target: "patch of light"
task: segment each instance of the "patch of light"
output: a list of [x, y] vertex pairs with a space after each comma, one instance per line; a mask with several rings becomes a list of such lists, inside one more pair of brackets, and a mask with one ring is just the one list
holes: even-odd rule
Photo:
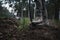
[[[10, 5], [8, 2], [5, 4], [4, 5], [5, 1], [1, 2], [3, 3], [2, 6], [3, 7], [7, 8], [9, 11], [10, 13], [13, 8], [8, 6]], [[14, 5], [13, 6], [15, 5], [12, 3], [10, 3]]]
[[28, 0], [28, 4], [29, 2], [29, 0]]
[[22, 9], [25, 10], [26, 10], [26, 8]]
[[34, 1], [36, 0], [32, 0]]
[[9, 9], [9, 5], [11, 4], [8, 3], [4, 6], [8, 8], [6, 9]]
[[16, 3], [19, 4], [19, 2]]
[[5, 7], [5, 4], [2, 4], [2, 7]]
[[33, 4], [32, 0], [30, 3]]
[[[7, 1], [3, 1], [2, 3], [2, 7], [8, 8], [7, 9], [9, 12], [15, 14], [13, 15], [17, 15], [17, 12], [19, 11], [13, 11], [16, 9], [14, 7], [16, 2], [15, 1], [10, 3]], [[12, 7], [9, 7], [10, 4], [12, 4]]]
[[18, 10], [14, 12], [14, 15], [17, 15]]
[[49, 0], [44, 0], [47, 1]]
[[15, 15], [17, 15], [16, 11], [14, 14]]
[[16, 3], [16, 1], [13, 2]]
[[33, 19], [32, 23], [33, 22], [38, 23], [43, 21], [42, 17], [36, 17], [36, 19]]
[[6, 3], [2, 2], [2, 7], [4, 7], [8, 9], [10, 4], [8, 3], [4, 4]]
[[16, 19], [19, 19], [21, 17], [17, 17], [16, 15]]
[[0, 0], [1, 1], [3, 0]]
[[13, 2], [10, 3], [13, 4]]
[[22, 2], [22, 0], [19, 1]]
[[9, 7], [11, 8], [8, 8], [9, 12], [11, 13], [13, 8]]
[[5, 1], [2, 1], [2, 3], [5, 3]]

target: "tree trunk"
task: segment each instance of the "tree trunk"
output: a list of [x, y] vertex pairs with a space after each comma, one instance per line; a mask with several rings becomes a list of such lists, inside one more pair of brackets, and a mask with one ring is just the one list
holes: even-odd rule
[[45, 7], [45, 0], [41, 0], [42, 4], [42, 14], [44, 23], [46, 23], [47, 19], [45, 18], [47, 18], [47, 14], [45, 13], [47, 13]]
[[56, 7], [55, 10], [55, 19], [58, 20], [59, 20], [59, 8]]
[[30, 20], [32, 23], [33, 15], [31, 8], [31, 3], [30, 5], [31, 0], [29, 0], [29, 8]]
[[55, 4], [55, 17], [53, 17], [57, 20], [59, 20], [59, 6], [58, 2], [56, 3]]

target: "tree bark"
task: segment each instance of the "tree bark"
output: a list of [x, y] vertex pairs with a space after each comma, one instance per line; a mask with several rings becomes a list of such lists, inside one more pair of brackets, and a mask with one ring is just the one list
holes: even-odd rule
[[58, 20], [59, 20], [59, 8], [57, 6], [55, 9], [55, 19]]
[[53, 17], [57, 20], [59, 20], [59, 3], [57, 3], [59, 2], [55, 3], [55, 17]]

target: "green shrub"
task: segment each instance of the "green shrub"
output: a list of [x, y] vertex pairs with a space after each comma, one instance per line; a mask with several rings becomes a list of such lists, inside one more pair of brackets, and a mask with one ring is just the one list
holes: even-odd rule
[[14, 18], [15, 17], [14, 14], [9, 12], [6, 8], [2, 7], [2, 9], [0, 11], [0, 18]]
[[30, 28], [28, 27], [30, 23], [30, 19], [28, 18], [23, 18], [19, 20], [20, 26], [17, 28], [20, 30], [26, 30]]

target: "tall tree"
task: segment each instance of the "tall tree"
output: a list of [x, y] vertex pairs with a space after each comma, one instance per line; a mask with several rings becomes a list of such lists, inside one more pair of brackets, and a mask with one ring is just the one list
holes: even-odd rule
[[60, 0], [49, 0], [48, 4], [47, 8], [48, 6], [48, 13], [50, 18], [55, 18], [53, 19], [59, 20], [59, 12], [60, 4]]

